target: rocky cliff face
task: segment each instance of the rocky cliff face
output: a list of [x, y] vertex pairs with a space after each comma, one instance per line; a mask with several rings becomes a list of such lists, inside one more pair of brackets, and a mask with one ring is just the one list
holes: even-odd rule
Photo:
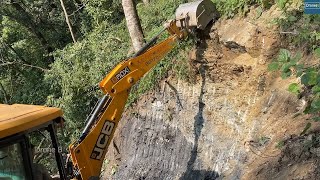
[[[297, 134], [303, 130], [307, 116], [292, 117], [298, 112], [302, 102], [287, 91], [288, 84], [296, 79], [281, 80], [278, 76], [267, 71], [267, 64], [277, 52], [281, 45], [278, 34], [277, 27], [271, 24], [271, 20], [280, 14], [274, 7], [257, 18], [254, 10], [245, 18], [236, 18], [229, 20], [220, 20], [207, 32], [201, 36], [196, 48], [190, 53], [190, 63], [195, 73], [195, 83], [191, 84], [177, 79], [173, 76], [160, 84], [159, 88], [141, 98], [134, 107], [128, 109], [119, 126], [114, 141], [114, 146], [109, 149], [104, 175], [106, 179], [251, 179], [268, 179], [268, 174], [272, 173], [275, 179], [286, 177], [315, 178], [318, 174], [316, 160], [304, 165], [306, 169], [313, 167], [313, 176], [307, 176], [304, 170], [297, 168], [292, 170], [286, 163], [291, 163], [290, 158], [283, 163], [278, 162], [285, 157], [281, 151], [276, 145], [283, 139], [293, 138], [292, 134]], [[307, 158], [317, 157], [315, 149]], [[286, 169], [282, 169], [285, 165]]]

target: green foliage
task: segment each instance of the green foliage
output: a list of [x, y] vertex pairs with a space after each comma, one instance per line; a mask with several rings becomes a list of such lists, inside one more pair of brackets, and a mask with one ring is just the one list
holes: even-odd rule
[[309, 122], [308, 122], [305, 127], [303, 131], [302, 131], [300, 135], [302, 135], [306, 134], [306, 133], [310, 128], [312, 124]]
[[285, 79], [291, 76], [292, 74], [293, 69], [299, 69], [298, 74], [302, 73], [301, 72], [301, 65], [296, 63], [301, 59], [301, 54], [299, 53], [297, 53], [294, 57], [288, 50], [284, 49], [280, 49], [279, 54], [276, 60], [270, 64], [268, 66], [268, 70], [273, 71], [275, 71], [280, 70], [282, 79]]
[[188, 0], [158, 0], [151, 3], [147, 6], [146, 7], [143, 3], [139, 3], [137, 6], [138, 13], [140, 18], [142, 27], [147, 38], [148, 39], [155, 35], [159, 30], [163, 28], [163, 23], [171, 19], [174, 19], [174, 14], [176, 9], [180, 4], [188, 2]]
[[[73, 133], [70, 137], [77, 137], [90, 110], [101, 95], [98, 84], [105, 75], [118, 63], [122, 60], [126, 59], [126, 53], [129, 48], [129, 38], [125, 28], [125, 23], [123, 22], [107, 29], [103, 23], [95, 29], [92, 33], [88, 34], [87, 38], [70, 46], [68, 46], [62, 50], [56, 51], [55, 56], [56, 61], [52, 64], [51, 69], [46, 75], [46, 82], [51, 85], [50, 91], [52, 92], [48, 99], [47, 103], [50, 105], [57, 106], [63, 108], [65, 117], [68, 121], [71, 128], [76, 128], [76, 131], [69, 131]], [[114, 40], [115, 35], [120, 41]]]
[[111, 175], [114, 175], [117, 171], [117, 166], [112, 166], [111, 171]]
[[[133, 88], [129, 97], [128, 104], [135, 102], [142, 94], [151, 89], [155, 87], [160, 80], [167, 76], [169, 70], [174, 70], [177, 75], [181, 78], [185, 78], [189, 75], [187, 66], [187, 62], [185, 58], [185, 53], [193, 42], [191, 38], [190, 40], [179, 43], [178, 48], [176, 48], [166, 56], [164, 58], [159, 64], [140, 81], [137, 86]], [[138, 13], [140, 17], [146, 17], [141, 19], [141, 24], [143, 28], [146, 39], [151, 39], [155, 35], [161, 30], [163, 29], [163, 24], [169, 20], [174, 18], [174, 14], [177, 7], [181, 4], [188, 2], [185, 0], [160, 0], [152, 4], [151, 2], [149, 6], [144, 6], [142, 3], [138, 4]], [[159, 39], [162, 40], [168, 37], [168, 34]]]
[[300, 89], [299, 85], [297, 83], [293, 83], [289, 85], [288, 90], [290, 92], [294, 93], [295, 94], [299, 94], [301, 90]]
[[320, 48], [316, 48], [314, 51], [315, 57], [316, 55], [319, 59], [320, 57]]
[[93, 19], [91, 23], [92, 23], [94, 27], [99, 24], [103, 22], [107, 22], [113, 24], [117, 24], [121, 22], [124, 17], [124, 15], [120, 0], [88, 0], [85, 5], [85, 9], [91, 17]]
[[[46, 96], [45, 90], [46, 84], [42, 84], [43, 71], [38, 68], [32, 68], [35, 67], [41, 67], [45, 69], [47, 57], [42, 54], [46, 53], [39, 43], [27, 29], [16, 22], [4, 17], [2, 20], [3, 27], [0, 36], [0, 53], [1, 55], [0, 64], [9, 64], [6, 66], [0, 66], [0, 82], [3, 87], [1, 94], [6, 94], [7, 103], [16, 103], [43, 104]], [[3, 95], [0, 95], [0, 100], [4, 100]]]
[[276, 0], [276, 4], [277, 4], [279, 8], [284, 9], [285, 8], [288, 1], [289, 0]]
[[[123, 18], [117, 23], [113, 23], [119, 19], [118, 13], [112, 14], [106, 13], [109, 17], [104, 20], [100, 20], [100, 15], [92, 20], [97, 24], [92, 32], [87, 34], [86, 38], [76, 43], [54, 53], [55, 61], [51, 66], [51, 70], [45, 74], [45, 82], [50, 85], [50, 94], [47, 99], [47, 104], [63, 108], [65, 117], [68, 122], [68, 128], [72, 129], [67, 136], [74, 138], [78, 137], [87, 115], [90, 111], [96, 101], [102, 96], [101, 92], [98, 88], [98, 84], [108, 72], [120, 62], [126, 59], [131, 43], [127, 30], [125, 20]], [[175, 49], [169, 54], [149, 73], [136, 86], [132, 88], [129, 100], [129, 104], [135, 101], [140, 95], [156, 86], [157, 82], [167, 75], [168, 70], [175, 70], [182, 69], [181, 66], [186, 66], [187, 62], [183, 59], [183, 55], [182, 51], [187, 48], [191, 41], [180, 43], [179, 48]], [[169, 0], [169, 1], [162, 0], [152, 3], [147, 7], [142, 4], [138, 4], [138, 11], [144, 31], [146, 39], [151, 39], [159, 31], [163, 28], [162, 24], [171, 18], [176, 8], [182, 1]], [[98, 7], [90, 7], [90, 14], [94, 14], [94, 9], [104, 8], [103, 3], [93, 2]], [[176, 74], [188, 74], [180, 71]], [[168, 35], [161, 38], [168, 37]]]
[[313, 117], [313, 119], [315, 122], [319, 122], [320, 121], [320, 117]]
[[139, 97], [144, 93], [151, 89], [153, 89], [157, 85], [159, 81], [168, 75], [168, 71], [170, 70], [174, 70], [175, 74], [180, 78], [184, 79], [188, 78], [190, 74], [188, 70], [188, 66], [185, 55], [184, 54], [192, 44], [192, 38], [191, 40], [184, 42], [182, 42], [178, 45], [179, 47], [175, 49], [170, 53], [161, 61], [160, 61], [158, 65], [142, 79], [136, 88], [133, 88], [129, 98], [128, 104], [130, 104], [136, 101], [138, 97]]
[[318, 75], [319, 75], [316, 69], [314, 68], [307, 68], [301, 78], [301, 83], [306, 86], [313, 86], [317, 84]]
[[280, 149], [284, 147], [285, 143], [284, 141], [280, 141], [276, 144], [276, 148]]
[[265, 136], [261, 136], [258, 140], [259, 145], [262, 146], [266, 145], [270, 140], [270, 138]]
[[[289, 43], [293, 43], [297, 46], [301, 46], [305, 47], [309, 49], [314, 49], [320, 46], [320, 36], [319, 27], [318, 23], [320, 19], [320, 15], [318, 14], [312, 15], [303, 13], [303, 8], [302, 6], [298, 8], [293, 10], [290, 10], [289, 12], [288, 8], [284, 8], [282, 17], [275, 19], [275, 21], [280, 27], [280, 31], [285, 32], [283, 36]], [[289, 5], [285, 5], [285, 7], [290, 7]], [[291, 4], [289, 0], [287, 4]], [[289, 33], [291, 34], [286, 34]]]
[[[44, 79], [44, 73], [50, 70], [50, 64], [54, 62], [54, 58], [52, 54], [54, 50], [63, 48], [72, 41], [62, 11], [61, 6], [59, 1], [51, 1], [38, 0], [34, 1], [16, 1], [12, 4], [11, 1], [0, 1], [0, 49], [0, 80], [1, 86], [0, 101], [8, 103], [45, 104], [47, 96], [51, 93], [48, 90], [49, 86]], [[88, 16], [85, 12], [77, 11], [78, 6], [76, 1], [67, 1], [65, 4], [70, 14], [70, 20], [77, 38], [80, 39], [83, 32], [81, 28], [88, 30], [88, 27], [85, 26]]]
[[237, 14], [245, 15], [249, 10], [250, 6], [256, 4], [260, 5], [265, 8], [269, 8], [271, 6], [272, 2], [267, 1], [263, 0], [212, 0], [216, 5], [218, 10], [222, 16], [224, 16], [230, 18], [236, 15]]
[[279, 63], [277, 62], [273, 62], [268, 65], [268, 70], [271, 71], [275, 71], [279, 70]]
[[[294, 56], [287, 50], [281, 49], [277, 59], [269, 65], [269, 71], [275, 71], [279, 70], [281, 73], [281, 77], [285, 79], [293, 75], [300, 79], [300, 85], [296, 83], [291, 84], [288, 88], [289, 91], [302, 97], [305, 96], [309, 103], [303, 113], [312, 114], [312, 119], [316, 121], [319, 119], [318, 114], [320, 111], [320, 81], [319, 66], [307, 66], [299, 61], [302, 57], [300, 53], [298, 53]], [[276, 19], [281, 31], [284, 32], [283, 40], [287, 43], [289, 43], [299, 48], [304, 49], [308, 53], [313, 53], [314, 56], [319, 58], [320, 50], [320, 40], [319, 25], [320, 15], [311, 15], [303, 14], [303, 8], [302, 6], [298, 8], [289, 10], [290, 4], [294, 1], [278, 0], [277, 3], [283, 10], [283, 17]], [[304, 134], [310, 127], [312, 123], [308, 123], [302, 134]]]
[[[300, 85], [297, 83], [293, 83], [289, 85], [288, 90], [289, 91], [300, 96], [306, 96], [307, 99], [310, 99], [310, 102], [304, 112], [308, 114], [312, 114], [316, 121], [319, 111], [320, 113], [320, 78], [319, 67], [309, 67], [302, 64], [297, 63], [302, 58], [299, 52], [294, 58], [288, 50], [280, 50], [278, 58], [268, 66], [270, 71], [275, 71], [279, 70], [283, 79], [287, 78], [293, 75], [300, 78]], [[309, 92], [311, 93], [306, 93]]]

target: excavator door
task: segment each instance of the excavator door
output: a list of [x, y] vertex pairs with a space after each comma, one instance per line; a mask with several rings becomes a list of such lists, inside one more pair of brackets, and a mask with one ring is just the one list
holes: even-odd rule
[[217, 18], [218, 14], [218, 13], [214, 4], [211, 0], [198, 0], [198, 1], [182, 4], [176, 9], [176, 13], [175, 14], [177, 22], [177, 26], [180, 27], [190, 29], [191, 27], [195, 27], [203, 30], [209, 23], [211, 21], [216, 18]]

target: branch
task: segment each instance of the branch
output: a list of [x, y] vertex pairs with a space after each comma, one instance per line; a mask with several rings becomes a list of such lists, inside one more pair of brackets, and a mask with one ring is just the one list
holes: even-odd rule
[[18, 17], [13, 15], [10, 11], [5, 11], [5, 15], [15, 20], [20, 24], [24, 26], [31, 32], [36, 35], [36, 36], [44, 47], [47, 49], [51, 46], [49, 44], [47, 41], [44, 36], [40, 31], [38, 27], [38, 24], [33, 20], [32, 15], [25, 10], [19, 3], [15, 2], [14, 2], [11, 4], [13, 8], [19, 12], [19, 16]]
[[38, 69], [44, 72], [50, 71], [48, 70], [50, 69], [46, 69], [38, 66], [27, 64], [22, 63], [14, 61], [12, 62], [7, 62], [0, 64], [0, 68], [2, 66], [6, 66], [15, 64], [19, 64], [23, 66], [34, 68]]
[[291, 32], [289, 31], [282, 31], [278, 33], [282, 34], [288, 34], [297, 35], [300, 33], [296, 30], [295, 30]]
[[67, 25], [68, 23], [69, 31], [70, 31], [74, 44], [76, 41], [76, 40], [73, 33], [71, 24], [70, 24], [67, 12], [64, 5], [63, 0], [60, 0], [62, 8], [63, 8], [64, 13], [66, 21]]
[[76, 13], [85, 7], [86, 7], [86, 6], [85, 2], [83, 5], [76, 10], [72, 12], [72, 13], [67, 16], [69, 17], [75, 15], [75, 13]]
[[4, 98], [5, 104], [8, 104], [7, 94], [4, 88], [4, 87], [0, 81], [0, 85]]
[[25, 60], [12, 46], [4, 42], [1, 42], [6, 46], [17, 55], [18, 58], [25, 63], [30, 65], [30, 63]]
[[16, 62], [8, 62], [0, 64], [0, 67], [3, 66], [11, 65], [15, 63]]
[[21, 63], [17, 63], [17, 64], [21, 64], [23, 66], [34, 68], [38, 69], [44, 72], [46, 72], [50, 70], [48, 69], [47, 69], [37, 66], [26, 64]]

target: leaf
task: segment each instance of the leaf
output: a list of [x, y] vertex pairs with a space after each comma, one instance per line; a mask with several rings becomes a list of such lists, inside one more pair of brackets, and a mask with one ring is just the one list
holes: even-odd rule
[[288, 21], [293, 22], [297, 21], [297, 18], [294, 16], [289, 16], [288, 19]]
[[310, 74], [310, 78], [308, 84], [311, 85], [315, 85], [317, 82], [317, 78], [318, 74], [315, 72], [311, 73]]
[[318, 73], [313, 71], [312, 71], [305, 73], [301, 78], [301, 83], [307, 86], [314, 85], [317, 83], [318, 75]]
[[305, 71], [308, 72], [316, 72], [317, 70], [316, 69], [312, 67], [313, 68], [309, 68]]
[[295, 65], [302, 57], [302, 54], [303, 53], [299, 52], [292, 58], [292, 63], [293, 61]]
[[318, 74], [317, 79], [317, 83], [320, 87], [320, 75]]
[[302, 112], [305, 114], [310, 114], [312, 110], [310, 103], [309, 105], [308, 103], [304, 111]]
[[290, 58], [290, 51], [289, 51], [286, 49], [280, 49], [278, 57], [278, 61], [281, 62], [288, 62], [288, 61]]
[[312, 91], [314, 94], [320, 92], [320, 86], [318, 85], [314, 85], [316, 86], [312, 87]]
[[295, 68], [296, 68], [296, 77], [300, 77], [303, 73], [304, 71], [303, 67], [304, 69], [304, 65], [300, 64], [297, 64]]
[[281, 8], [279, 9], [284, 9], [286, 5], [287, 1], [288, 0], [277, 0], [277, 5]]
[[261, 6], [259, 6], [256, 10], [256, 19], [258, 19], [262, 14], [263, 10]]
[[312, 124], [309, 122], [308, 122], [305, 127], [304, 130], [299, 134], [301, 135], [305, 134], [310, 128]]
[[271, 71], [275, 71], [279, 70], [279, 63], [275, 62], [273, 62], [268, 65], [268, 70]]
[[243, 9], [243, 14], [244, 14], [249, 11], [249, 8], [247, 4], [246, 4]]
[[299, 94], [300, 92], [300, 88], [298, 84], [297, 83], [293, 83], [289, 85], [288, 90], [290, 92], [291, 92], [295, 94]]
[[289, 62], [290, 63], [284, 63], [281, 68], [281, 71], [286, 72], [290, 71], [290, 69], [293, 65]]
[[313, 121], [318, 122], [320, 121], [320, 117], [313, 117], [313, 119], [312, 117]]
[[286, 71], [288, 72], [282, 72], [281, 77], [283, 78], [281, 79], [286, 79], [291, 76], [292, 72], [290, 71]]
[[276, 148], [281, 149], [285, 144], [285, 142], [284, 141], [280, 141], [276, 144]]
[[318, 48], [314, 50], [314, 53], [316, 57], [320, 58], [320, 48]]
[[315, 100], [314, 98], [311, 104], [311, 107], [315, 109], [316, 110], [320, 110], [320, 99], [319, 98], [315, 98]]
[[316, 33], [315, 36], [315, 37], [317, 41], [320, 40], [320, 33]]

